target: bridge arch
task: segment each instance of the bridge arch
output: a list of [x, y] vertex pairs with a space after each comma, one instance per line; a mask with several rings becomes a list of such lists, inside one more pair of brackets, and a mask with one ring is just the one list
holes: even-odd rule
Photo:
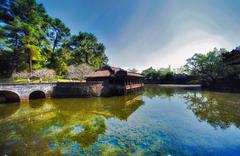
[[46, 98], [46, 94], [42, 91], [41, 90], [37, 90], [32, 92], [29, 94], [29, 100], [32, 99], [39, 99]]
[[20, 102], [21, 100], [19, 95], [18, 94], [18, 93], [8, 90], [0, 90], [0, 103], [5, 102]]

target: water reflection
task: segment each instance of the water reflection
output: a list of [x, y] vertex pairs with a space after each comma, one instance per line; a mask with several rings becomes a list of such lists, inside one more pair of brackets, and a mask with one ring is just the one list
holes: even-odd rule
[[30, 100], [29, 102], [29, 106], [33, 108], [39, 108], [43, 106], [45, 104], [46, 100], [44, 99], [40, 99], [36, 100]]
[[194, 93], [187, 93], [184, 97], [184, 98], [189, 109], [197, 116], [200, 121], [205, 121], [215, 128], [219, 127], [225, 129], [231, 126], [232, 124], [239, 128], [240, 128], [240, 103], [239, 94], [226, 93], [208, 92], [196, 92]]
[[148, 85], [148, 87], [145, 87], [145, 89], [144, 96], [148, 96], [147, 97], [152, 99], [152, 98], [156, 97], [160, 97], [167, 98], [174, 96], [174, 95], [176, 91], [173, 87], [163, 87], [165, 88], [160, 87], [157, 85]]
[[13, 114], [17, 111], [20, 107], [19, 103], [11, 103], [7, 104], [0, 104], [0, 120], [3, 118], [5, 118], [12, 115]]
[[200, 121], [205, 121], [209, 124], [215, 128], [220, 128], [225, 129], [231, 126], [231, 125], [235, 125], [236, 127], [240, 128], [240, 101], [239, 94], [229, 93], [214, 92], [204, 91], [200, 91], [199, 88], [190, 87], [182, 86], [175, 87], [171, 86], [166, 86], [150, 85], [145, 88], [145, 92], [144, 95], [150, 98], [158, 97], [165, 98], [174, 98], [175, 96], [179, 96], [184, 99], [184, 103], [186, 104], [188, 109], [192, 111]]
[[44, 151], [46, 155], [57, 155], [67, 153], [79, 147], [85, 148], [95, 143], [98, 139], [100, 134], [104, 134], [106, 130], [106, 118], [115, 118], [126, 121], [132, 113], [138, 109], [143, 103], [140, 94], [131, 95], [122, 97], [102, 98], [63, 99], [45, 100], [34, 100], [27, 103], [18, 104], [19, 109], [15, 110], [11, 107], [3, 107], [0, 111], [4, 112], [8, 112], [0, 122], [0, 152], [9, 155], [16, 155], [20, 153], [27, 155], [30, 153], [37, 155]]
[[136, 110], [144, 103], [141, 98], [141, 94], [133, 94], [135, 95], [130, 95], [117, 97], [105, 98], [84, 98], [80, 100], [78, 99], [72, 99], [70, 104], [67, 99], [57, 99], [53, 101], [52, 101], [54, 106], [59, 110], [61, 111], [61, 110], [73, 112], [81, 112], [81, 114], [94, 114], [103, 116], [107, 118], [114, 117], [115, 117], [121, 120], [127, 120], [130, 115]]
[[185, 94], [186, 92], [193, 91], [198, 91], [201, 89], [197, 86], [185, 85], [177, 85], [179, 86], [173, 85], [158, 85], [154, 84], [152, 85], [146, 85], [145, 89], [144, 96], [148, 96], [146, 97], [153, 99], [151, 98], [157, 97], [166, 98], [170, 98], [176, 95]]
[[33, 100], [28, 103], [24, 103], [13, 105], [0, 105], [0, 153], [8, 155], [103, 155], [171, 155], [214, 155], [216, 151], [223, 155], [233, 155], [240, 152], [240, 131], [235, 126], [239, 128], [240, 121], [240, 111], [239, 94], [209, 92], [201, 91], [197, 88], [148, 85], [146, 84], [144, 94], [134, 94], [125, 96], [106, 98], [55, 99], [45, 100]]

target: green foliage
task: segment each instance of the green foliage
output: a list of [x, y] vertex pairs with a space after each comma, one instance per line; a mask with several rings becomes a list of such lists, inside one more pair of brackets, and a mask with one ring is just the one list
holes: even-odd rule
[[60, 48], [57, 52], [51, 53], [50, 57], [49, 57], [47, 66], [50, 68], [54, 69], [57, 73], [59, 75], [64, 75], [67, 70], [67, 67], [70, 61], [73, 57], [72, 58], [72, 53], [68, 51], [66, 50], [68, 49], [63, 48], [61, 50]]
[[86, 63], [90, 65], [95, 69], [97, 69], [106, 64], [108, 60], [105, 54], [105, 48], [103, 44], [97, 42], [97, 38], [93, 34], [85, 33], [79, 33], [79, 35], [71, 36], [69, 28], [58, 18], [51, 18], [46, 12], [42, 4], [38, 4], [35, 0], [1, 0], [0, 3], [0, 64], [1, 68], [0, 73], [2, 78], [4, 76], [9, 77], [14, 72], [19, 72], [25, 70], [32, 72], [32, 70], [38, 70], [47, 67], [56, 70], [58, 75], [64, 75], [67, 70], [67, 66], [72, 65], [76, 65], [82, 63]]
[[144, 76], [149, 78], [152, 79], [158, 78], [160, 74], [159, 74], [157, 70], [152, 68], [152, 67], [149, 68], [144, 70], [142, 73]]
[[[17, 60], [13, 59], [14, 63], [19, 64], [25, 64], [27, 61], [29, 64], [29, 70], [32, 71], [32, 60], [42, 60], [41, 53], [41, 43], [40, 41], [44, 39], [45, 33], [43, 29], [45, 24], [44, 18], [46, 13], [42, 6], [38, 4], [33, 0], [12, 0], [8, 1], [4, 1], [2, 2], [5, 7], [4, 7], [2, 12], [3, 16], [1, 16], [1, 23], [2, 21], [1, 30], [3, 31], [2, 36], [7, 40], [3, 46], [5, 51], [7, 49], [15, 52], [11, 54], [17, 55], [12, 58], [21, 57], [21, 55], [25, 55], [25, 60], [20, 60], [24, 62], [19, 62], [18, 58]], [[21, 71], [15, 66], [14, 68]]]
[[146, 78], [150, 79], [154, 79], [169, 80], [173, 80], [175, 75], [176, 74], [172, 71], [170, 66], [167, 68], [165, 68], [155, 69], [151, 67], [143, 71], [142, 73]]
[[98, 69], [107, 63], [108, 59], [104, 52], [105, 51], [105, 47], [102, 43], [98, 43], [97, 40], [97, 39], [93, 34], [89, 33], [81, 33], [81, 32], [77, 35], [75, 35], [71, 37], [70, 41], [66, 44], [69, 50], [72, 51], [74, 58], [72, 61], [73, 64], [79, 64], [84, 63], [88, 64], [94, 68], [94, 69]]
[[189, 74], [193, 75], [199, 78], [200, 78], [201, 81], [205, 83], [210, 83], [215, 81], [224, 77], [224, 73], [226, 69], [222, 60], [221, 53], [215, 47], [214, 50], [209, 52], [206, 54], [194, 54], [191, 58], [187, 60], [187, 64], [185, 66]]
[[53, 53], [57, 50], [61, 48], [62, 48], [63, 43], [66, 42], [66, 41], [70, 35], [70, 29], [66, 27], [62, 21], [60, 19], [56, 18], [54, 19], [50, 19], [49, 22], [50, 28], [49, 26], [48, 36], [50, 40], [52, 47], [52, 49], [51, 47]]

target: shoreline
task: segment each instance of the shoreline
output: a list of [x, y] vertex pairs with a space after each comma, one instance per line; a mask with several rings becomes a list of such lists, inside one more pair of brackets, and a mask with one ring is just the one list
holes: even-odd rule
[[174, 88], [172, 87], [178, 88], [176, 87], [183, 88], [197, 88], [202, 90], [203, 91], [209, 91], [218, 92], [233, 93], [240, 93], [240, 88], [236, 87], [235, 88], [233, 87], [228, 86], [222, 87], [223, 86], [219, 87], [207, 87], [200, 84], [174, 84], [176, 83], [170, 84], [172, 83], [167, 84], [163, 83], [165, 84], [155, 83], [146, 83], [143, 85], [157, 85], [161, 87], [167, 87], [172, 88], [170, 87]]
[[145, 85], [157, 85], [165, 87], [190, 87], [188, 88], [192, 87], [201, 88], [201, 85], [199, 84], [170, 84], [172, 83], [166, 84], [152, 83], [145, 83]]

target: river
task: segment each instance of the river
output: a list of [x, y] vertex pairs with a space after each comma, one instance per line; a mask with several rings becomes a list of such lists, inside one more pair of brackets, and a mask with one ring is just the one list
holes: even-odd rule
[[240, 155], [240, 94], [236, 93], [226, 93], [203, 91], [197, 88], [178, 86], [170, 86], [146, 85], [144, 91], [126, 96], [112, 97], [73, 98], [63, 99], [47, 99], [33, 100], [27, 103], [6, 103], [0, 104], [0, 151], [1, 155], [85, 155], [182, 155]]

